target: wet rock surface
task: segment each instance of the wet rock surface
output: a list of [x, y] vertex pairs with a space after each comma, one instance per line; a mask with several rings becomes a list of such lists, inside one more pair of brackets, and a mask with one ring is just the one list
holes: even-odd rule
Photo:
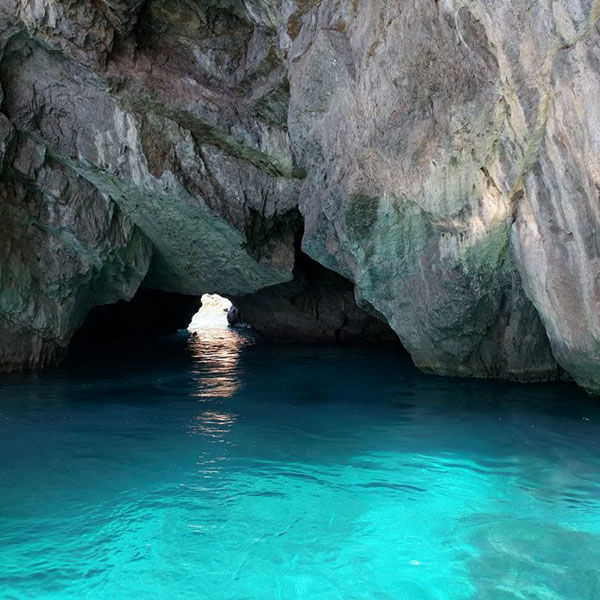
[[[538, 380], [559, 378], [562, 367], [590, 392], [600, 391], [600, 208], [600, 104], [599, 5], [588, 0], [485, 3], [480, 0], [388, 3], [383, 0], [160, 0], [102, 3], [59, 0], [8, 0], [0, 6], [0, 364], [4, 371], [56, 361], [91, 307], [131, 298], [140, 285], [187, 295], [215, 292], [237, 299], [247, 320], [254, 309], [257, 328], [269, 326], [273, 337], [292, 330], [306, 340], [346, 334], [338, 321], [364, 305], [393, 329], [420, 368], [439, 374]], [[295, 241], [302, 231], [302, 252], [340, 277], [299, 291]], [[358, 326], [350, 337], [368, 334]]]

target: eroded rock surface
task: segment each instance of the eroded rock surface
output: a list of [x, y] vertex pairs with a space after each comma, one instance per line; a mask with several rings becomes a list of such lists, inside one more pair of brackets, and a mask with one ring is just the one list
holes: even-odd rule
[[147, 273], [153, 252], [152, 247], [138, 228], [118, 210], [115, 204], [86, 181], [81, 181], [72, 171], [53, 159], [45, 147], [28, 138], [23, 139], [13, 128], [5, 142], [4, 168], [0, 189], [0, 369], [9, 371], [25, 367], [38, 367], [53, 363], [61, 358], [74, 331], [84, 320], [88, 310], [97, 305], [131, 298]]
[[233, 304], [228, 315], [229, 324], [235, 325], [239, 322], [244, 325], [251, 324], [252, 328], [268, 339], [283, 342], [398, 343], [398, 338], [383, 319], [370, 307], [360, 308], [356, 303], [353, 284], [337, 273], [323, 267], [305, 255], [301, 254], [297, 257], [293, 281], [262, 289], [257, 292], [241, 297], [231, 297]]
[[[599, 2], [590, 0], [505, 1], [447, 0], [388, 2], [382, 0], [166, 0], [99, 2], [64, 0], [5, 0], [0, 7], [0, 213], [0, 329], [2, 369], [46, 363], [59, 353], [92, 306], [130, 298], [140, 285], [191, 295], [213, 292], [278, 304], [279, 320], [317, 339], [320, 334], [274, 293], [294, 284], [295, 238], [302, 230], [302, 252], [354, 285], [355, 306], [367, 306], [392, 327], [419, 367], [435, 373], [539, 380], [556, 378], [563, 366], [586, 390], [600, 392], [600, 85]], [[331, 293], [332, 323], [341, 316]]]

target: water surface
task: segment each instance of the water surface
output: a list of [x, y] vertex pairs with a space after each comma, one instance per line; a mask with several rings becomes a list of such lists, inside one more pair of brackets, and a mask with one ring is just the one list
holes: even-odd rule
[[520, 385], [425, 377], [390, 349], [276, 346], [256, 342], [251, 335], [210, 326], [193, 339], [184, 337], [91, 353], [54, 372], [0, 379], [0, 597], [4, 599], [196, 599], [600, 600], [600, 407], [572, 386]]

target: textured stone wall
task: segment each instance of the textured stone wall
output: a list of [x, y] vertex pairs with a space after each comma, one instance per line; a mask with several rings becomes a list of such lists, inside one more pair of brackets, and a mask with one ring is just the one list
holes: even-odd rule
[[89, 2], [74, 0], [4, 0], [0, 6], [0, 335], [2, 368], [42, 364], [61, 352], [91, 306], [130, 298], [140, 284], [182, 294], [218, 293], [239, 298], [258, 293], [262, 299], [294, 278], [294, 238], [302, 231], [302, 252], [352, 283], [358, 305], [367, 306], [391, 326], [420, 368], [434, 373], [539, 380], [557, 378], [563, 368], [589, 391], [600, 392], [600, 69], [599, 2], [583, 0], [419, 0], [197, 0]]

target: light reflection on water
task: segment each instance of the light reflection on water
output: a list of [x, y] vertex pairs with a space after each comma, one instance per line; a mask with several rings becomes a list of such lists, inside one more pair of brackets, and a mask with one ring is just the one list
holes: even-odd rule
[[600, 410], [597, 404], [567, 386], [526, 386], [424, 377], [386, 350], [275, 346], [259, 343], [250, 335], [223, 327], [223, 323], [197, 331], [197, 336], [131, 349], [45, 375], [0, 380], [0, 591], [1, 599], [227, 598], [458, 600], [600, 600]]
[[239, 370], [240, 351], [244, 347], [254, 342], [251, 337], [226, 326], [226, 318], [221, 314], [208, 321], [202, 329], [194, 330], [194, 335], [189, 338], [188, 343], [194, 362], [194, 367], [192, 371], [196, 384], [195, 396], [200, 398], [231, 397], [240, 387]]
[[196, 417], [189, 429], [191, 433], [210, 437], [218, 439], [224, 439], [226, 435], [231, 429], [231, 427], [235, 422], [237, 414], [212, 411], [204, 411]]

